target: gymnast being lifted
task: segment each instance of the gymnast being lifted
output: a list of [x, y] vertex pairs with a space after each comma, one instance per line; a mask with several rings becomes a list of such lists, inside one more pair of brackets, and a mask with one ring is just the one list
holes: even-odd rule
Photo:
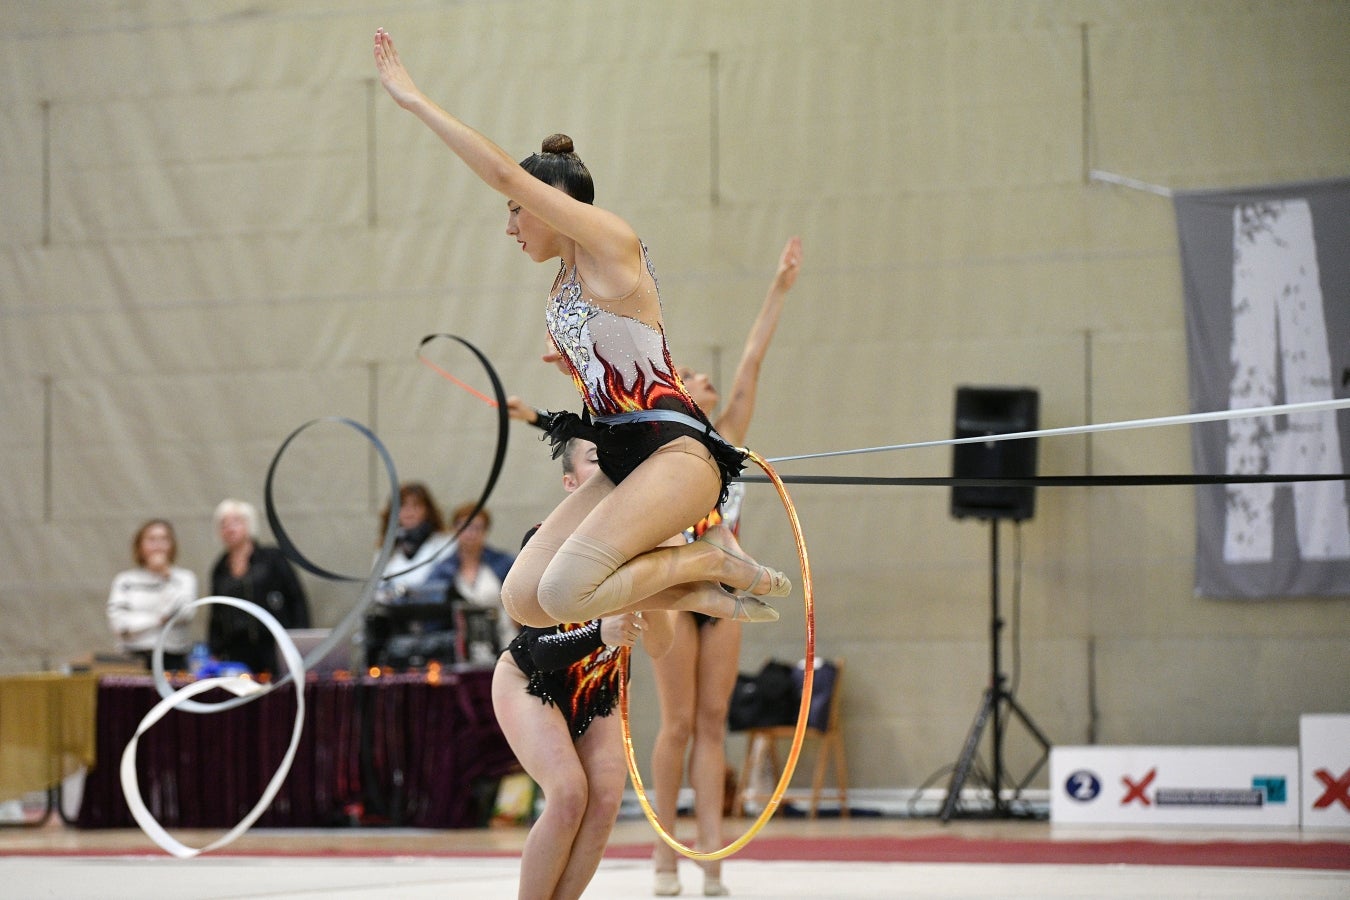
[[729, 529], [717, 526], [692, 543], [671, 539], [700, 520], [722, 497], [745, 463], [745, 455], [720, 438], [676, 374], [665, 340], [657, 280], [646, 249], [626, 220], [593, 205], [594, 183], [567, 135], [552, 135], [543, 141], [542, 150], [518, 164], [497, 145], [440, 108], [415, 87], [388, 34], [381, 28], [374, 37], [374, 55], [381, 83], [398, 104], [418, 117], [487, 185], [507, 198], [507, 232], [534, 262], [561, 260], [544, 312], [549, 337], [584, 401], [584, 415], [558, 414], [547, 429], [556, 452], [569, 437], [583, 437], [597, 444], [600, 470], [550, 512], [513, 566], [501, 590], [505, 609], [514, 620], [534, 627], [585, 621], [617, 613], [653, 609], [685, 610], [746, 622], [774, 621], [779, 614], [760, 598], [788, 596], [792, 585], [782, 573], [759, 564], [743, 553]]

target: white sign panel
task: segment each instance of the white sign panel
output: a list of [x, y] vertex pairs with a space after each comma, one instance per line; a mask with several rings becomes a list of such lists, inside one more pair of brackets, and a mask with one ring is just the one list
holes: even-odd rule
[[1302, 788], [1302, 827], [1307, 828], [1350, 829], [1350, 715], [1310, 715], [1300, 716], [1300, 729]]
[[1052, 748], [1050, 764], [1052, 824], [1177, 825], [1293, 827], [1299, 826], [1299, 751], [1293, 747], [1129, 747], [1069, 746]]

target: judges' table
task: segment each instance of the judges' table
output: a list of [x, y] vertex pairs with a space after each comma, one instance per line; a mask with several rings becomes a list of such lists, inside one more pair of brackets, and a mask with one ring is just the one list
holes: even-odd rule
[[[433, 828], [474, 827], [485, 818], [494, 782], [517, 765], [491, 710], [491, 669], [469, 669], [434, 673], [311, 679], [305, 687], [305, 725], [291, 770], [273, 802], [256, 824], [260, 827], [298, 827], [349, 824], [385, 824]], [[292, 735], [296, 704], [294, 688], [287, 686], [241, 707], [207, 715], [173, 711], [139, 739], [137, 773], [147, 807], [165, 828], [232, 827], [255, 805], [284, 755]], [[107, 676], [98, 685], [98, 759], [86, 780], [77, 825], [90, 828], [135, 826], [121, 790], [119, 767], [123, 750], [143, 717], [160, 699], [149, 677]], [[231, 696], [220, 690], [196, 698], [207, 703]]]
[[53, 673], [39, 673], [0, 677], [0, 800], [12, 799], [27, 793], [45, 790], [58, 786], [64, 777], [93, 762], [95, 754], [93, 720], [95, 697], [95, 677], [87, 675], [71, 676]]

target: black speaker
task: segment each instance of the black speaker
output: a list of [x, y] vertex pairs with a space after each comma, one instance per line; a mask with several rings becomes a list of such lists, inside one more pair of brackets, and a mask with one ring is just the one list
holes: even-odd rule
[[[956, 390], [954, 437], [958, 439], [1037, 430], [1039, 397], [1035, 389], [1023, 388], [960, 386]], [[1008, 441], [976, 442], [953, 445], [952, 468], [954, 478], [1007, 478], [1030, 477], [1036, 474], [1037, 443], [1035, 437]], [[1034, 511], [1034, 486], [955, 486], [951, 494], [951, 514], [957, 518], [1005, 519], [1022, 520], [1032, 518]]]

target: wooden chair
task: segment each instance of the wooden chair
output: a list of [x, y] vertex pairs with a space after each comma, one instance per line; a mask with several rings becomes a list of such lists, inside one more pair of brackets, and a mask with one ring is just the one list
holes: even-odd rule
[[[847, 768], [840, 714], [844, 659], [825, 661], [834, 667], [834, 679], [828, 690], [828, 712], [825, 728], [819, 729], [808, 725], [804, 735], [803, 748], [814, 740], [818, 746], [810, 797], [810, 818], [816, 818], [821, 797], [826, 794], [828, 799], [838, 799], [841, 817], [849, 817]], [[795, 732], [795, 724], [747, 728], [746, 755], [737, 780], [735, 810], [744, 816], [746, 803], [762, 798], [766, 802], [770, 794], [752, 790], [749, 780], [759, 768], [766, 753], [771, 766], [773, 781], [775, 786], [782, 770], [778, 747], [780, 741], [786, 741], [789, 747]], [[833, 760], [835, 787], [831, 790], [824, 788], [825, 773]], [[813, 702], [819, 702], [821, 691], [818, 667], [816, 687], [813, 691]], [[784, 794], [785, 802], [793, 793], [789, 791]]]

